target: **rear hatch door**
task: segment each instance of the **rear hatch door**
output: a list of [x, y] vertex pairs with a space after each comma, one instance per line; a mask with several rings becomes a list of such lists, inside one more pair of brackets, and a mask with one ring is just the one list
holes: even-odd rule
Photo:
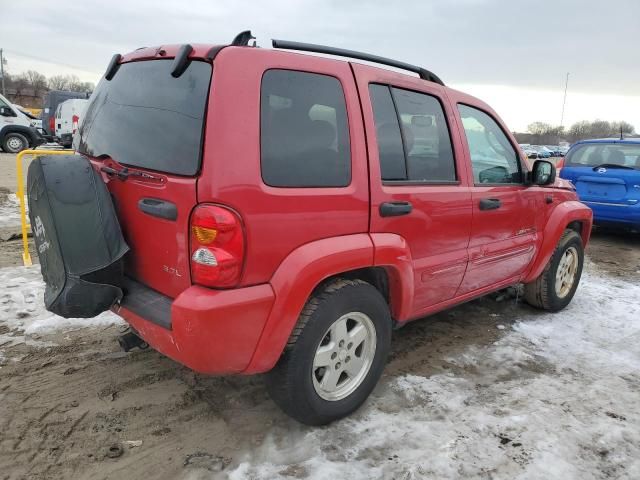
[[77, 150], [90, 157], [96, 168], [100, 169], [112, 195], [123, 233], [131, 251], [126, 257], [126, 275], [163, 294], [173, 298], [191, 285], [189, 259], [189, 216], [197, 201], [197, 177], [201, 167], [201, 155], [205, 114], [211, 78], [211, 67], [209, 63], [194, 60], [177, 79], [171, 75], [172, 60], [163, 59], [123, 63], [110, 81], [103, 78], [93, 95], [80, 129]]

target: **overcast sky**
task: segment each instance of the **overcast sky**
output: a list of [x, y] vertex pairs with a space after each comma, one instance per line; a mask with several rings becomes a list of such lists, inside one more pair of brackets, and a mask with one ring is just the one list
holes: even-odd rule
[[640, 0], [409, 0], [405, 1], [373, 0], [271, 0], [265, 1], [179, 0], [0, 0], [0, 47], [4, 48], [10, 74], [36, 68], [47, 75], [74, 73], [82, 79], [97, 82], [113, 53], [125, 53], [139, 47], [176, 43], [228, 43], [240, 30], [251, 29], [262, 47], [270, 47], [270, 38], [282, 38], [365, 51], [422, 65], [438, 74], [447, 84], [464, 90], [490, 103], [513, 129], [524, 130], [529, 123], [538, 120], [559, 125], [566, 72], [570, 73], [564, 125], [584, 119], [628, 120], [640, 129]]

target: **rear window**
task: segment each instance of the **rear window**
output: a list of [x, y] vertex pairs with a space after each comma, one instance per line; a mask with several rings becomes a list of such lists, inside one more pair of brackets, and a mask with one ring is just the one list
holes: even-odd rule
[[264, 73], [261, 88], [261, 164], [263, 181], [268, 185], [276, 187], [343, 187], [350, 184], [351, 176], [350, 146], [346, 105], [342, 87], [338, 79], [325, 75], [295, 71], [273, 69]]
[[586, 167], [584, 166], [593, 167], [602, 165], [617, 166], [640, 169], [640, 144], [602, 143], [587, 144], [579, 145], [569, 152], [565, 161], [565, 166]]
[[171, 75], [171, 59], [123, 63], [111, 81], [102, 80], [93, 94], [80, 130], [78, 151], [94, 157], [107, 156], [122, 164], [174, 174], [188, 176], [194, 175], [199, 171], [204, 119], [211, 76], [211, 64], [193, 60], [179, 79]]

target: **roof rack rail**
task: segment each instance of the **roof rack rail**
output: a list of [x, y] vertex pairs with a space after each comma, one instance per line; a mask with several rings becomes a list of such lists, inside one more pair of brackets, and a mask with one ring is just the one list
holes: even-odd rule
[[421, 67], [395, 60], [383, 57], [356, 51], [314, 44], [291, 41], [272, 39], [272, 47], [278, 48], [327, 54], [363, 60], [386, 65], [413, 72], [418, 74], [421, 79], [433, 82], [444, 86], [443, 81], [435, 74]]

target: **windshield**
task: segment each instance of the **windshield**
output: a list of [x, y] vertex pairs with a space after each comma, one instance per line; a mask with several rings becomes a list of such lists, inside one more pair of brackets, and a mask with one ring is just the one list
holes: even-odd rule
[[640, 144], [605, 143], [582, 144], [570, 151], [565, 161], [565, 166], [586, 167], [595, 167], [601, 165], [605, 165], [616, 166], [640, 169]]
[[92, 96], [79, 133], [78, 151], [94, 157], [109, 156], [121, 164], [186, 176], [196, 175], [200, 167], [201, 145], [208, 92], [211, 78], [211, 64], [193, 61], [178, 79], [171, 75], [172, 60], [155, 60], [123, 63], [111, 81], [102, 79]]

